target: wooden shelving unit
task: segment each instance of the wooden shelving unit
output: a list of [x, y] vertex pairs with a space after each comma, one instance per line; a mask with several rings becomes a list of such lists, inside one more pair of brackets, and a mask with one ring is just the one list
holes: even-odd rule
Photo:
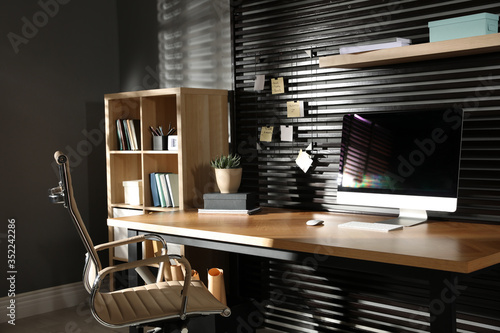
[[500, 51], [500, 33], [450, 40], [385, 49], [361, 53], [337, 55], [322, 57], [319, 60], [319, 68], [360, 68], [401, 63], [413, 62], [470, 55], [495, 52]]
[[[111, 94], [105, 95], [106, 141], [106, 151], [108, 216], [113, 217], [113, 207], [141, 210], [145, 213], [181, 209], [197, 208], [203, 206], [202, 197], [204, 193], [215, 191], [215, 182], [211, 173], [210, 160], [219, 155], [228, 153], [228, 103], [227, 90], [184, 88], [162, 89]], [[175, 208], [153, 207], [149, 175], [154, 172], [170, 172], [179, 174], [179, 207]], [[141, 149], [136, 151], [119, 150], [116, 123], [116, 119], [140, 119], [140, 139]], [[178, 151], [152, 150], [152, 137], [148, 126], [168, 128], [169, 124], [177, 128], [178, 142]], [[123, 183], [127, 180], [142, 180], [142, 205], [129, 205], [124, 203], [124, 192]]]

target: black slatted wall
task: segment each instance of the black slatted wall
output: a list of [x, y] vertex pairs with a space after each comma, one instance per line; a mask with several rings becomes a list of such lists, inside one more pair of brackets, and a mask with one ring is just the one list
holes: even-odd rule
[[430, 331], [431, 315], [438, 314], [446, 300], [457, 296], [457, 333], [492, 333], [500, 331], [500, 268], [493, 268], [454, 280], [449, 280], [450, 289], [445, 291], [445, 297], [438, 299], [429, 299], [429, 283], [425, 277], [433, 272], [401, 272], [390, 274], [382, 269], [375, 269], [375, 273], [363, 273], [358, 266], [370, 265], [356, 262], [351, 268], [338, 269], [325, 258], [312, 255], [293, 262], [274, 260], [255, 260], [254, 255], [243, 259], [245, 272], [240, 281], [244, 288], [245, 296], [253, 298], [253, 304], [257, 310], [238, 320], [240, 325], [234, 329], [238, 332], [248, 332], [250, 327], [265, 327], [288, 333], [343, 332], [361, 333], [374, 332], [411, 332], [418, 333]]
[[[480, 221], [498, 221], [500, 192], [500, 55], [497, 53], [358, 69], [318, 68], [319, 57], [337, 54], [339, 46], [356, 42], [399, 36], [411, 39], [414, 44], [429, 42], [427, 21], [483, 12], [500, 13], [500, 4], [495, 1], [474, 0], [466, 1], [233, 1], [233, 26], [235, 77], [235, 150], [244, 157], [244, 188], [259, 193], [261, 202], [266, 205], [319, 210], [351, 210], [366, 211], [365, 207], [344, 207], [336, 204], [336, 180], [339, 157], [342, 116], [349, 112], [383, 111], [458, 106], [466, 111], [459, 195], [459, 209], [452, 217]], [[313, 144], [314, 168], [305, 174], [294, 162], [300, 149], [305, 150], [309, 144]], [[305, 101], [305, 116], [300, 118], [287, 118], [286, 102], [296, 100]], [[280, 141], [279, 129], [281, 125], [294, 126], [294, 142]], [[261, 142], [258, 150], [260, 129], [264, 126], [274, 126], [273, 142]], [[271, 94], [271, 78], [283, 77], [285, 84], [285, 94]], [[261, 91], [254, 91], [255, 75], [265, 75], [265, 88]], [[373, 212], [391, 212], [372, 208]], [[431, 216], [447, 215], [430, 212]]]
[[[500, 3], [496, 1], [471, 0], [431, 1], [414, 0], [388, 1], [357, 0], [243, 1], [232, 0], [235, 85], [233, 150], [243, 156], [244, 176], [242, 189], [257, 192], [263, 205], [304, 209], [385, 213], [392, 211], [336, 205], [336, 181], [339, 158], [342, 116], [347, 113], [459, 106], [466, 112], [460, 176], [459, 210], [450, 217], [471, 221], [499, 223], [500, 171], [500, 54], [496, 53], [357, 69], [318, 68], [319, 57], [337, 54], [340, 45], [396, 36], [410, 38], [414, 44], [428, 42], [428, 21], [484, 12], [500, 14]], [[429, 328], [429, 304], [425, 279], [398, 278], [384, 274], [368, 274], [300, 263], [262, 260], [248, 262], [248, 293], [253, 296], [261, 294], [261, 305], [265, 306], [264, 326], [287, 332], [427, 332]], [[500, 332], [500, 269], [496, 267], [467, 278], [467, 288], [460, 291], [458, 332]], [[300, 149], [304, 150], [313, 143], [314, 169], [304, 174], [294, 162]], [[296, 100], [305, 101], [305, 116], [300, 118], [287, 118], [286, 102]], [[282, 142], [277, 130], [282, 125], [294, 126], [294, 142]], [[285, 94], [272, 94], [270, 79], [284, 77]], [[260, 129], [264, 126], [274, 126], [273, 142], [259, 142]], [[255, 75], [266, 75], [264, 91], [254, 91]], [[262, 277], [266, 277], [267, 290], [260, 290]], [[431, 216], [449, 216], [431, 212]], [[254, 318], [253, 323], [262, 323]]]

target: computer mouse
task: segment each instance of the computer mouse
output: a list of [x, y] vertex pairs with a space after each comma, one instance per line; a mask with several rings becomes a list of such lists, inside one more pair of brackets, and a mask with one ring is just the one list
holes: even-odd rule
[[308, 225], [313, 226], [321, 225], [325, 222], [323, 220], [317, 219], [311, 219], [313, 220], [309, 220], [305, 223]]

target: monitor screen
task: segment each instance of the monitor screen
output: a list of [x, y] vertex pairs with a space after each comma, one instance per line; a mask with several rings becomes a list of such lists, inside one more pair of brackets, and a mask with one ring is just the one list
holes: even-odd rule
[[343, 123], [338, 182], [338, 203], [398, 208], [406, 213], [413, 212], [425, 220], [427, 210], [446, 211], [455, 211], [457, 201], [463, 115], [462, 109], [444, 109], [440, 110], [426, 110], [370, 113], [348, 114], [344, 116]]

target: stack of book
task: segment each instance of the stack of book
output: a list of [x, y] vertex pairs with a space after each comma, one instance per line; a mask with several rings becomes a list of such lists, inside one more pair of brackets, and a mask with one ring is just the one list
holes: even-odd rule
[[154, 173], [150, 173], [150, 180], [153, 203], [154, 207], [179, 207], [179, 185], [178, 174], [172, 173], [168, 173], [156, 172]]
[[207, 193], [203, 195], [204, 203], [204, 209], [199, 209], [198, 213], [208, 213], [231, 214], [252, 214], [259, 211], [261, 209], [258, 205], [257, 195], [254, 193], [230, 193], [226, 194], [220, 193]]
[[116, 124], [119, 150], [141, 150], [140, 139], [140, 121], [137, 119], [117, 119]]
[[383, 39], [379, 40], [375, 40], [342, 46], [339, 51], [340, 54], [345, 54], [365, 52], [370, 51], [391, 48], [411, 45], [411, 41], [410, 39], [394, 37], [394, 38]]

